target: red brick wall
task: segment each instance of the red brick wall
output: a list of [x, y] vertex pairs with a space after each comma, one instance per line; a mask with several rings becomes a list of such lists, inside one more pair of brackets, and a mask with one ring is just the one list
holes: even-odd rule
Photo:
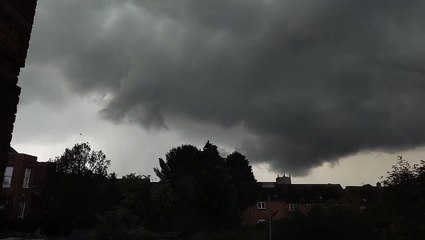
[[272, 201], [271, 203], [266, 202], [266, 209], [257, 209], [257, 206], [252, 206], [248, 208], [244, 211], [242, 225], [247, 226], [257, 225], [258, 220], [262, 219], [267, 220], [269, 219], [269, 214], [274, 214], [272, 213], [278, 212], [273, 216], [273, 220], [277, 220], [283, 218], [283, 217], [288, 215], [288, 204], [284, 202], [276, 202]]
[[[37, 157], [32, 156], [24, 154], [13, 153], [9, 153], [8, 160], [6, 166], [11, 166], [14, 168], [13, 171], [12, 179], [10, 188], [3, 188], [3, 192], [6, 197], [6, 206], [7, 216], [11, 218], [18, 218], [20, 211], [20, 206], [21, 202], [26, 202], [26, 209], [29, 209], [31, 202], [32, 188], [23, 188], [24, 173], [26, 168], [32, 169], [32, 176], [37, 162]], [[29, 186], [33, 185], [31, 176]], [[26, 214], [30, 214], [27, 211]]]
[[5, 165], [11, 141], [17, 106], [19, 101], [20, 87], [17, 86], [18, 76], [21, 68], [24, 67], [33, 23], [37, 0], [0, 0], [0, 184], [2, 184]]
[[[9, 153], [8, 160], [6, 166], [10, 166], [14, 168], [13, 171], [12, 179], [10, 188], [3, 188], [2, 191], [6, 199], [6, 213], [9, 218], [17, 218], [20, 214], [20, 205], [22, 202], [26, 202], [24, 218], [28, 219], [36, 219], [41, 217], [41, 199], [42, 191], [41, 187], [47, 180], [48, 172], [51, 167], [53, 167], [53, 163], [45, 162], [37, 162], [37, 157], [25, 154], [15, 153]], [[31, 169], [30, 179], [28, 188], [23, 187], [25, 172], [26, 168]]]
[[[243, 218], [242, 225], [245, 226], [252, 226], [258, 224], [258, 220], [263, 219], [268, 221], [269, 217], [269, 212], [273, 216], [272, 221], [281, 219], [288, 216], [290, 214], [289, 209], [289, 203], [282, 201], [273, 201], [269, 203], [266, 202], [266, 209], [257, 209], [257, 206], [252, 206], [246, 209], [243, 214]], [[302, 203], [304, 204], [297, 204], [297, 211], [301, 213], [306, 214], [309, 210], [308, 204]], [[311, 208], [311, 203], [310, 206]]]

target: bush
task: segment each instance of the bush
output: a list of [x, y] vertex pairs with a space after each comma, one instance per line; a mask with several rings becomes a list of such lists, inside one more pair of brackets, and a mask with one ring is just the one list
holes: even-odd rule
[[98, 239], [119, 240], [125, 240], [154, 239], [158, 239], [157, 235], [153, 233], [146, 230], [141, 223], [139, 218], [134, 214], [126, 209], [122, 208], [115, 208], [115, 209], [104, 214], [98, 217], [98, 223], [96, 231]]

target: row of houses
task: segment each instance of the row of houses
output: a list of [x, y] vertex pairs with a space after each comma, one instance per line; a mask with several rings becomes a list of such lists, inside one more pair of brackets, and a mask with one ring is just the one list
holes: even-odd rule
[[[344, 188], [339, 184], [292, 184], [291, 176], [277, 176], [276, 182], [257, 182], [257, 202], [244, 211], [242, 224], [246, 226], [250, 226], [266, 222], [268, 219], [277, 220], [281, 219], [289, 215], [293, 212], [300, 212], [307, 213], [314, 205], [321, 205], [329, 203], [342, 204], [348, 204], [363, 209], [367, 208], [369, 204], [378, 204], [381, 200], [381, 189], [379, 184], [376, 186], [367, 185], [361, 186], [348, 186]], [[8, 159], [5, 170], [2, 191], [1, 191], [3, 202], [0, 203], [0, 211], [3, 211], [8, 218], [41, 219], [42, 187], [48, 180], [48, 172], [54, 168], [53, 164], [49, 162], [38, 162], [37, 157], [16, 152], [13, 148], [10, 148]]]
[[370, 205], [379, 204], [382, 200], [382, 191], [380, 183], [375, 186], [368, 185], [358, 186], [348, 186], [344, 188], [339, 184], [291, 184], [291, 176], [278, 176], [275, 182], [257, 182], [257, 200], [256, 204], [249, 207], [244, 211], [243, 220], [243, 225], [250, 226], [263, 223], [270, 219], [274, 220], [278, 220], [288, 216], [294, 212], [306, 213], [314, 206], [323, 206], [328, 204], [343, 205], [347, 205], [360, 208], [360, 210], [364, 210]]

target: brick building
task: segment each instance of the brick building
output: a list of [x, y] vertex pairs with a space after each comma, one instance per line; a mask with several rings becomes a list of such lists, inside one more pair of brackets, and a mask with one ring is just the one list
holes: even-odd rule
[[292, 212], [307, 212], [312, 206], [324, 204], [330, 202], [340, 203], [345, 202], [345, 194], [343, 189], [340, 184], [291, 184], [290, 175], [276, 178], [276, 182], [259, 182], [257, 186], [257, 201], [256, 205], [251, 206], [244, 211], [242, 225], [246, 226], [250, 226], [265, 222], [271, 217], [274, 220], [278, 220], [288, 216]]
[[276, 182], [261, 182], [257, 183], [257, 203], [247, 208], [244, 212], [242, 225], [246, 226], [250, 226], [265, 222], [271, 218], [273, 220], [278, 220], [288, 216], [293, 212], [307, 213], [312, 206], [322, 206], [326, 204], [342, 204], [357, 207], [361, 210], [367, 209], [370, 205], [378, 205], [382, 203], [383, 197], [383, 191], [379, 183], [375, 186], [368, 185], [360, 186], [348, 186], [343, 189], [340, 184], [291, 184], [291, 176], [277, 177]]
[[53, 170], [53, 164], [49, 162], [37, 162], [37, 157], [17, 152], [11, 147], [8, 154], [8, 160], [5, 168], [1, 194], [3, 198], [2, 202], [0, 204], [1, 211], [10, 219], [22, 218], [29, 219], [38, 219], [41, 217], [42, 189], [43, 184], [47, 182], [48, 171]]
[[20, 88], [17, 84], [20, 68], [24, 67], [28, 47], [33, 23], [37, 0], [1, 0], [0, 3], [0, 181], [3, 181], [3, 175], [7, 157], [10, 146], [17, 107], [19, 100]]
[[345, 189], [346, 199], [347, 204], [358, 206], [361, 210], [366, 210], [369, 206], [378, 205], [382, 204], [384, 200], [384, 190], [379, 182], [374, 186], [368, 184], [361, 186], [347, 186]]

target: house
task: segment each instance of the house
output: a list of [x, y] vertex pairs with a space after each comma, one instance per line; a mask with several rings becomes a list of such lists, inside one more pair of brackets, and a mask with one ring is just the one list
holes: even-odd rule
[[25, 219], [37, 219], [41, 218], [42, 189], [41, 187], [47, 180], [48, 171], [54, 167], [52, 163], [48, 162], [38, 162], [37, 157], [27, 154], [19, 153], [12, 148], [9, 149], [1, 191], [2, 197], [2, 201], [0, 204], [0, 209], [7, 218], [12, 219], [20, 218]]
[[254, 205], [247, 208], [244, 212], [242, 225], [246, 226], [250, 226], [265, 222], [270, 219], [274, 220], [278, 220], [288, 216], [293, 212], [302, 212], [306, 213], [313, 205], [320, 205], [331, 202], [336, 203], [343, 203], [345, 200], [345, 194], [343, 189], [340, 184], [292, 184], [290, 176], [284, 176], [282, 177], [278, 177], [275, 182], [259, 182], [257, 185], [257, 203]]
[[382, 204], [384, 195], [383, 188], [381, 188], [381, 184], [379, 182], [374, 186], [368, 184], [361, 186], [348, 186], [345, 188], [346, 200], [347, 203], [354, 206], [358, 206], [360, 210], [366, 210], [369, 206]]

